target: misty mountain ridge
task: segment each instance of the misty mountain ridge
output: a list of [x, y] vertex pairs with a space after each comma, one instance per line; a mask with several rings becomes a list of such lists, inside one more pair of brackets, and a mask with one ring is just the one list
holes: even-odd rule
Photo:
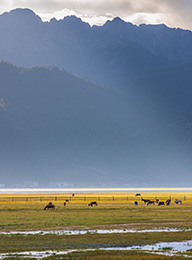
[[9, 62], [0, 62], [0, 75], [1, 79], [0, 90], [0, 162], [1, 183], [12, 187], [26, 185], [30, 183], [44, 187], [58, 183], [72, 187], [91, 187], [190, 186], [192, 179], [191, 173], [192, 163], [191, 157], [192, 143], [191, 133], [192, 59], [192, 35], [190, 31], [179, 29], [171, 29], [164, 25], [133, 25], [118, 18], [107, 22], [102, 26], [91, 26], [75, 16], [66, 17], [61, 20], [52, 19], [48, 22], [42, 22], [41, 18], [29, 9], [17, 9], [0, 15], [0, 60]]
[[41, 18], [32, 11], [28, 9], [16, 9], [0, 15], [0, 60], [8, 61], [19, 66], [52, 65], [58, 66], [81, 77], [100, 83], [104, 83], [110, 85], [109, 79], [110, 75], [125, 72], [129, 74], [145, 70], [164, 68], [181, 64], [187, 63], [192, 61], [192, 35], [191, 31], [179, 29], [171, 29], [164, 25], [143, 25], [137, 26], [117, 18], [107, 22], [102, 26], [91, 26], [75, 16], [68, 16], [61, 20], [51, 19], [50, 22], [42, 22]]

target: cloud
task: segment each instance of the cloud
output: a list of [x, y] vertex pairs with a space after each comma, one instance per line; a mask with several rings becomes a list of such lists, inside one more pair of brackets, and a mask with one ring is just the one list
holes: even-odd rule
[[162, 23], [162, 18], [160, 14], [142, 13], [137, 13], [133, 15], [126, 18], [125, 17], [125, 21], [128, 21], [134, 24], [138, 24], [136, 25], [143, 24], [158, 24]]
[[167, 24], [173, 27], [173, 26], [178, 27], [185, 28], [187, 29], [188, 28], [192, 29], [191, 19], [192, 7], [192, 1], [190, 0], [181, 0], [183, 1], [177, 0], [173, 0], [165, 1], [167, 0], [162, 0], [162, 4], [164, 5], [164, 11], [162, 14], [162, 19], [164, 19]]
[[21, 8], [30, 8], [43, 18], [45, 19], [49, 19], [53, 17], [59, 18], [63, 18], [62, 15], [75, 14], [83, 19], [92, 23], [100, 23], [105, 22], [108, 18], [110, 19], [117, 16], [121, 17], [123, 19], [129, 20], [137, 24], [145, 22], [148, 23], [164, 23], [171, 27], [177, 27], [188, 28], [192, 29], [191, 21], [192, 5], [192, 0], [120, 0], [109, 0], [105, 1], [101, 0], [32, 0], [0, 0], [1, 12], [20, 7]]
[[95, 1], [91, 0], [32, 0], [34, 1], [26, 0], [14, 0], [12, 4], [13, 8], [20, 7], [26, 7], [34, 9], [32, 10], [37, 10], [40, 12], [48, 12], [46, 13], [56, 12], [60, 10], [68, 9], [69, 10], [73, 10], [74, 12], [91, 15], [101, 15], [105, 14], [109, 12], [114, 12], [114, 13], [119, 10], [122, 10], [126, 8], [129, 9], [131, 4], [127, 1], [123, 0], [119, 0], [118, 3], [114, 0], [110, 0], [106, 1], [100, 0]]

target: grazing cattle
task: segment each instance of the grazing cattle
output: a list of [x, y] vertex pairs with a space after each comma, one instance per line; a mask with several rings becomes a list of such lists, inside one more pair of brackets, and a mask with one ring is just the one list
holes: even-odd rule
[[162, 201], [159, 201], [158, 204], [158, 206], [164, 205], [166, 204]]
[[151, 200], [147, 199], [142, 199], [142, 201], [145, 203], [147, 203]]
[[182, 201], [178, 199], [175, 199], [175, 203], [178, 204], [182, 204]]
[[159, 203], [159, 199], [156, 199], [156, 203], [158, 204]]
[[170, 205], [171, 201], [171, 199], [167, 199], [169, 200], [166, 200], [165, 204], [168, 205]]
[[134, 201], [134, 205], [137, 206], [138, 206], [138, 202], [136, 201]]
[[55, 206], [51, 203], [53, 202], [49, 202], [48, 206], [47, 204], [46, 207], [45, 206], [44, 210], [55, 209]]
[[134, 196], [140, 196], [142, 195], [138, 193]]
[[67, 201], [68, 203], [69, 201], [67, 198], [64, 203], [64, 207], [65, 206], [67, 205]]
[[92, 205], [98, 206], [97, 202], [95, 201], [93, 202], [91, 202], [87, 205], [90, 206], [94, 206]]
[[74, 192], [72, 195], [73, 196], [75, 196]]
[[155, 202], [156, 201], [153, 201], [149, 200], [147, 203], [147, 205], [153, 204], [154, 206]]

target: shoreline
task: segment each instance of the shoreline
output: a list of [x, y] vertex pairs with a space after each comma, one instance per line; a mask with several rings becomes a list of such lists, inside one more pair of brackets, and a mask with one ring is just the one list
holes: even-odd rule
[[137, 188], [0, 188], [0, 193], [27, 193], [74, 193], [72, 192], [81, 193], [94, 193], [101, 192], [105, 193], [116, 192], [163, 192], [192, 192], [192, 187], [184, 188], [175, 188], [169, 187], [163, 188], [145, 188], [139, 187]]

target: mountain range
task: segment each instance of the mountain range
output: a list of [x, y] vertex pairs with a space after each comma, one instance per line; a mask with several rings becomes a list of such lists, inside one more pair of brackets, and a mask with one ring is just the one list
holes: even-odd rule
[[164, 25], [144, 25], [136, 26], [117, 18], [107, 22], [102, 26], [91, 26], [75, 16], [71, 16], [58, 21], [54, 18], [49, 22], [42, 22], [41, 18], [29, 9], [18, 9], [0, 15], [0, 122], [0, 162], [1, 183], [12, 187], [21, 186], [25, 183], [38, 183], [43, 187], [59, 184], [78, 187], [115, 187], [152, 186], [190, 186], [192, 178], [191, 174], [192, 164], [191, 156], [192, 142], [191, 136], [192, 54], [192, 33], [186, 30], [169, 28]]
[[111, 84], [109, 80], [111, 74], [115, 75], [123, 72], [131, 74], [135, 72], [173, 66], [192, 62], [192, 32], [180, 29], [170, 28], [164, 25], [142, 25], [138, 26], [125, 22], [119, 18], [107, 22], [102, 26], [91, 26], [75, 16], [68, 16], [61, 20], [51, 19], [50, 22], [44, 22], [31, 9], [16, 9], [0, 15], [0, 60], [8, 61], [14, 64], [26, 67], [40, 65], [58, 66], [76, 75], [102, 84], [103, 82]]

